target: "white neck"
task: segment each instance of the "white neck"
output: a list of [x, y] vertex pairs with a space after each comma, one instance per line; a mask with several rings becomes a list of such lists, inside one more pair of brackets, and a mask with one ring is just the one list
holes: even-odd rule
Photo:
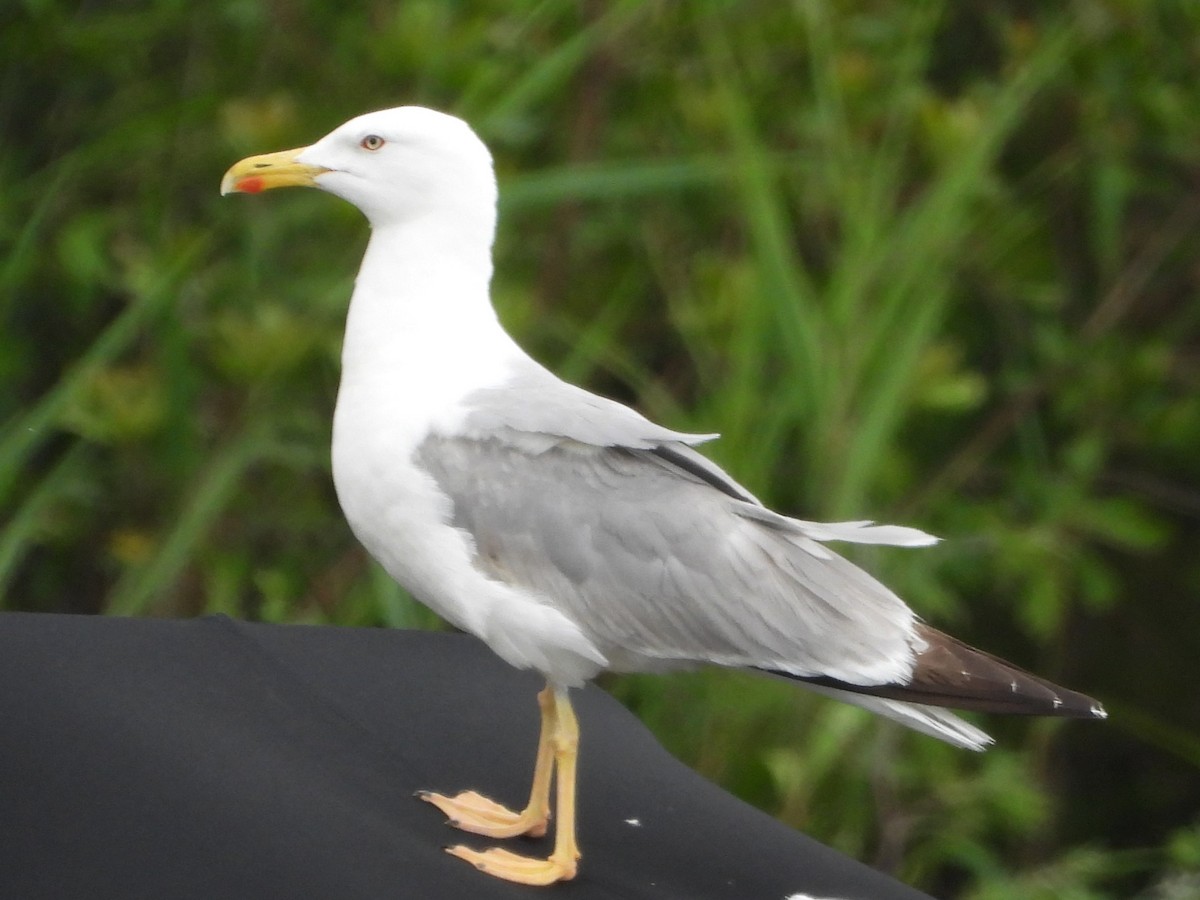
[[389, 412], [409, 419], [413, 425], [433, 423], [439, 415], [451, 413], [465, 394], [501, 381], [515, 358], [525, 355], [501, 328], [490, 301], [492, 223], [475, 221], [473, 229], [448, 221], [448, 217], [427, 216], [374, 229], [358, 276], [348, 316], [343, 349], [343, 367], [339, 407], [353, 396], [373, 404], [396, 404]]

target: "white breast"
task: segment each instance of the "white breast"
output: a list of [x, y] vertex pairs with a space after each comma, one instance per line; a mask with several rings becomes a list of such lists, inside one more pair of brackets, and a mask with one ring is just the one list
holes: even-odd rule
[[412, 594], [452, 624], [481, 638], [500, 656], [515, 667], [536, 669], [559, 686], [577, 686], [607, 666], [607, 660], [576, 624], [556, 607], [552, 598], [539, 596], [488, 578], [474, 564], [475, 543], [467, 533], [452, 526], [452, 506], [430, 475], [414, 463], [411, 429], [381, 424], [373, 411], [376, 407], [365, 397], [355, 392], [340, 396], [335, 421], [333, 452], [334, 481], [340, 503], [354, 534], [385, 570]]
[[416, 463], [415, 450], [430, 433], [455, 435], [465, 416], [464, 398], [480, 389], [500, 386], [523, 353], [498, 325], [488, 303], [486, 279], [469, 287], [455, 277], [427, 280], [420, 269], [396, 273], [384, 282], [368, 267], [373, 257], [369, 248], [349, 312], [343, 356], [343, 374], [334, 418], [332, 464], [338, 499], [355, 536], [392, 577], [449, 622], [485, 640], [497, 654], [519, 668], [537, 668], [558, 684], [575, 685], [595, 674], [607, 662], [576, 625], [554, 606], [553, 598], [535, 596], [488, 578], [474, 566], [474, 544], [469, 534], [452, 526], [452, 505], [431, 476]]

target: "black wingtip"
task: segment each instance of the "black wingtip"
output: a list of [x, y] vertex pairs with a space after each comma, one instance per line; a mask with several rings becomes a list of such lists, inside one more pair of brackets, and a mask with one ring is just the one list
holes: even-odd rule
[[905, 684], [858, 685], [827, 678], [807, 678], [778, 673], [799, 680], [847, 691], [917, 704], [988, 713], [1058, 717], [1103, 720], [1108, 716], [1101, 703], [1084, 694], [1064, 688], [1022, 670], [1005, 661], [969, 646], [926, 625], [918, 625], [918, 634], [925, 647], [918, 654], [911, 679]]

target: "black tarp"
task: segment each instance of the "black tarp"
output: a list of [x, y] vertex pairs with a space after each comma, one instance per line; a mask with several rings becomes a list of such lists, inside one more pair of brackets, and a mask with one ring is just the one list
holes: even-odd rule
[[[386, 630], [251, 624], [220, 617], [178, 621], [10, 613], [0, 615], [0, 899], [133, 900], [436, 898], [784, 898], [798, 894], [835, 898], [918, 898], [924, 896], [799, 834], [715, 787], [667, 754], [631, 714], [597, 688], [574, 692], [582, 730], [579, 786], [581, 873], [573, 883], [533, 889], [496, 881], [440, 851], [448, 843], [497, 844], [447, 828], [437, 810], [411, 796], [420, 787], [452, 792], [470, 786], [513, 806], [526, 798], [537, 731], [537, 676], [512, 670], [474, 639], [458, 635]], [[546, 854], [548, 839], [503, 841], [517, 852]]]

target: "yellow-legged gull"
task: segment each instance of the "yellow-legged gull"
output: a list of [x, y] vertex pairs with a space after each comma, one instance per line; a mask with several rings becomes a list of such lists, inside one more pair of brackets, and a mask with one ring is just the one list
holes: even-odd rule
[[917, 529], [861, 522], [813, 523], [775, 514], [691, 446], [714, 436], [686, 434], [656, 425], [629, 408], [561, 381], [519, 348], [497, 321], [489, 296], [497, 191], [490, 152], [461, 119], [419, 107], [402, 107], [356, 117], [309, 147], [243, 159], [224, 175], [222, 194], [300, 185], [319, 187], [356, 205], [373, 228], [350, 302], [333, 434], [333, 473], [339, 501], [356, 536], [393, 577], [449, 622], [481, 638], [508, 663], [543, 673], [548, 685], [539, 695], [542, 724], [529, 803], [515, 813], [471, 790], [452, 797], [422, 791], [462, 829], [497, 838], [546, 832], [555, 780], [557, 828], [552, 855], [539, 860], [501, 850], [449, 849], [491, 875], [543, 885], [575, 876], [580, 855], [575, 838], [575, 767], [579, 730], [567, 693], [601, 671], [653, 671], [705, 664], [776, 672], [961, 747], [983, 749], [989, 736], [941, 708], [1103, 718], [1101, 705], [957, 642], [925, 624], [888, 588], [823, 546], [828, 540], [921, 547], [935, 540]]

